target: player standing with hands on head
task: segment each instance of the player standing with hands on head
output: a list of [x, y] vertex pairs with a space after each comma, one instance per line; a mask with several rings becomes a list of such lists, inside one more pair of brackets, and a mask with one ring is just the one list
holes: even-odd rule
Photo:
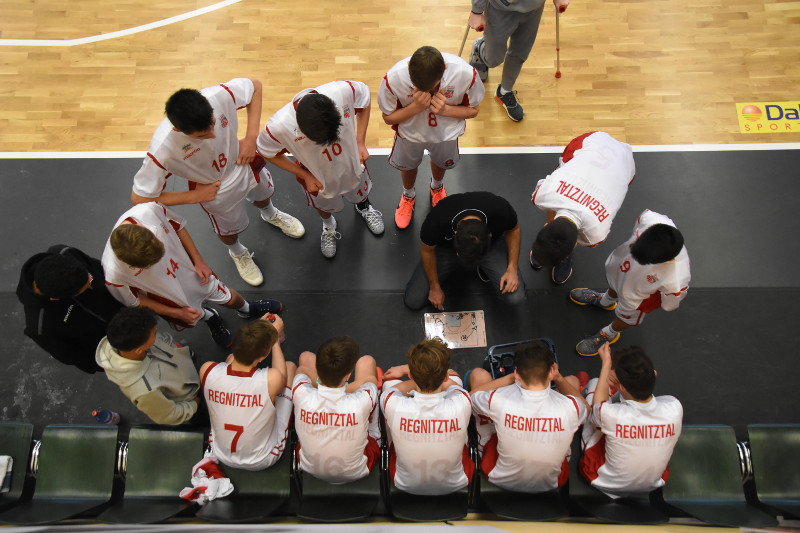
[[[297, 219], [276, 209], [270, 200], [274, 190], [271, 176], [265, 167], [264, 159], [256, 153], [256, 140], [260, 126], [262, 99], [262, 84], [255, 79], [237, 78], [228, 82], [200, 90], [182, 89], [173, 94], [166, 103], [166, 118], [161, 122], [152, 139], [142, 166], [135, 176], [131, 198], [134, 205], [155, 200], [166, 206], [199, 203], [209, 216], [214, 231], [227, 247], [241, 277], [252, 286], [263, 284], [263, 275], [253, 260], [253, 254], [239, 242], [238, 235], [248, 227], [249, 221], [244, 205], [245, 199], [259, 208], [264, 221], [281, 229], [284, 234], [296, 238], [303, 237], [305, 230]], [[189, 190], [181, 192], [165, 191], [166, 181], [173, 174], [189, 180]], [[238, 123], [237, 110], [245, 107], [247, 114], [247, 132], [242, 140], [237, 139]]]
[[[344, 208], [343, 198], [352, 203], [373, 234], [378, 235], [384, 232], [383, 214], [373, 208], [368, 197], [373, 185], [365, 164], [369, 156], [365, 142], [370, 113], [371, 97], [366, 83], [355, 81], [333, 81], [313, 89], [305, 89], [272, 116], [258, 138], [258, 151], [272, 164], [295, 175], [305, 192], [308, 204], [316, 209], [322, 219], [321, 252], [327, 258], [335, 257], [337, 247], [336, 241], [342, 237], [336, 230], [337, 224], [332, 214], [340, 211]], [[287, 157], [287, 151], [295, 156], [295, 163]]]
[[530, 265], [537, 271], [544, 267], [552, 267], [551, 278], [555, 284], [561, 285], [571, 277], [574, 257], [573, 250], [577, 244], [593, 247], [603, 242], [610, 231], [612, 223], [626, 195], [629, 185], [635, 177], [635, 165], [631, 147], [602, 132], [592, 132], [577, 137], [569, 143], [560, 157], [558, 169], [538, 182], [531, 199], [536, 207], [547, 212], [547, 222], [537, 235], [530, 252]]
[[414, 210], [416, 194], [414, 187], [418, 169], [426, 149], [430, 155], [431, 181], [431, 203], [433, 207], [447, 194], [443, 182], [445, 171], [454, 168], [459, 161], [458, 138], [465, 132], [466, 120], [477, 116], [484, 93], [484, 88], [474, 69], [459, 57], [444, 53], [431, 46], [425, 46], [416, 50], [413, 55], [396, 63], [383, 78], [378, 95], [378, 101], [384, 121], [396, 131], [393, 149], [388, 162], [400, 171], [404, 190], [395, 217], [396, 226], [401, 229], [408, 227]]
[[[468, 26], [477, 31], [482, 31], [485, 27], [485, 34], [473, 42], [470, 63], [479, 72], [482, 82], [488, 78], [488, 69], [503, 64], [502, 77], [495, 94], [495, 100], [505, 108], [510, 119], [516, 122], [523, 119], [524, 113], [515, 96], [514, 85], [535, 41], [546, 0], [472, 0]], [[569, 0], [552, 0], [557, 9], [563, 13], [569, 5]]]

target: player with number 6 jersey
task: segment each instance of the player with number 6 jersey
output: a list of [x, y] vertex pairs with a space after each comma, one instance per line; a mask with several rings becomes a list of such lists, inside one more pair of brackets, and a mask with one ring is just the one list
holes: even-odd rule
[[[315, 88], [303, 90], [271, 117], [258, 137], [258, 152], [274, 165], [295, 175], [306, 195], [308, 205], [316, 209], [323, 221], [323, 232], [321, 238], [321, 249], [324, 257], [334, 258], [337, 247], [336, 242], [341, 236], [336, 230], [337, 224], [332, 214], [344, 208], [343, 198], [352, 203], [373, 234], [382, 234], [384, 229], [381, 213], [371, 206], [368, 197], [373, 184], [365, 164], [369, 156], [365, 142], [370, 113], [370, 93], [366, 84], [358, 81], [333, 81]], [[286, 156], [290, 152], [295, 158], [294, 163]]]
[[430, 153], [431, 183], [431, 202], [434, 207], [447, 194], [443, 184], [445, 171], [455, 167], [459, 162], [458, 139], [465, 132], [466, 120], [477, 116], [480, 103], [485, 95], [484, 87], [475, 69], [458, 56], [442, 52], [430, 46], [424, 46], [415, 51], [413, 55], [398, 62], [384, 76], [378, 92], [378, 101], [384, 121], [396, 131], [393, 149], [389, 157], [389, 163], [400, 171], [404, 191], [395, 214], [396, 225], [401, 229], [408, 227], [414, 210], [416, 195], [414, 185], [425, 150]]
[[[264, 160], [256, 152], [255, 145], [260, 125], [262, 84], [257, 80], [236, 78], [227, 82], [200, 90], [182, 89], [172, 95], [166, 105], [166, 117], [156, 130], [141, 168], [135, 176], [131, 198], [134, 204], [156, 200], [165, 205], [199, 203], [209, 216], [214, 231], [226, 246], [242, 278], [251, 285], [260, 285], [264, 278], [252, 259], [253, 254], [239, 242], [238, 235], [248, 227], [249, 221], [244, 205], [245, 199], [260, 209], [263, 220], [281, 229], [285, 235], [297, 238], [304, 234], [304, 228], [297, 219], [276, 209], [270, 200], [274, 191], [272, 177], [266, 169]], [[172, 176], [184, 177], [189, 183], [189, 191], [175, 192], [167, 189], [167, 179]], [[237, 137], [238, 125], [237, 110], [244, 108], [247, 113], [247, 133], [241, 141]]]

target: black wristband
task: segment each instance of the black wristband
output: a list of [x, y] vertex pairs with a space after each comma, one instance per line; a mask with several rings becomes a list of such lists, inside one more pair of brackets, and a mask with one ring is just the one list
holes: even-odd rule
[[472, 14], [478, 15], [482, 15], [484, 13], [482, 12], [479, 13], [472, 11], [471, 10]]

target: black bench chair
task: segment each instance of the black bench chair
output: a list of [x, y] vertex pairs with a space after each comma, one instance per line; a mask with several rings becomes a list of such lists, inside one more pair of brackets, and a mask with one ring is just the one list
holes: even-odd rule
[[779, 425], [755, 424], [747, 426], [756, 493], [759, 501], [768, 507], [773, 514], [800, 520], [800, 425]]
[[0, 422], [0, 455], [9, 455], [13, 461], [10, 490], [0, 495], [0, 510], [6, 509], [18, 503], [24, 492], [27, 470], [31, 452], [33, 431], [33, 425], [28, 423], [12, 422]]

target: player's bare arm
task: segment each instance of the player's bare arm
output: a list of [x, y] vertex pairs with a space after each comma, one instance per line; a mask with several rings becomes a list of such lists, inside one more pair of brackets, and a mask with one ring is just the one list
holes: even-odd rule
[[359, 358], [354, 369], [354, 381], [348, 384], [345, 390], [348, 394], [354, 392], [366, 383], [372, 383], [378, 386], [377, 367], [375, 359], [372, 356], [366, 355]]
[[265, 158], [271, 163], [277, 167], [297, 176], [297, 178], [303, 181], [305, 189], [311, 194], [315, 194], [324, 189], [324, 185], [307, 170], [294, 163], [289, 157], [282, 153], [272, 157]]
[[506, 241], [508, 252], [508, 266], [506, 271], [501, 278], [500, 283], [501, 293], [510, 293], [516, 291], [519, 285], [518, 275], [517, 277], [521, 237], [521, 229], [518, 223], [513, 229], [506, 232], [504, 236]]
[[429, 109], [431, 102], [431, 94], [414, 88], [413, 97], [413, 101], [407, 106], [397, 109], [388, 115], [384, 113], [382, 114], [384, 121], [387, 125], [394, 125], [399, 124], [411, 118], [416, 115]]
[[250, 79], [254, 86], [254, 93], [250, 103], [245, 106], [247, 118], [247, 130], [244, 138], [239, 141], [239, 154], [236, 163], [240, 165], [251, 163], [255, 157], [256, 153], [256, 144], [258, 136], [260, 132], [260, 124], [262, 108], [262, 93], [263, 89], [260, 81], [252, 78]]
[[591, 407], [582, 395], [580, 390], [571, 382], [562, 375], [557, 369], [552, 380], [556, 385], [557, 391], [566, 396], [572, 396], [581, 400], [587, 407]]
[[470, 396], [478, 392], [482, 392], [494, 390], [498, 388], [504, 387], [515, 383], [515, 374], [511, 373], [499, 378], [492, 380], [472, 389], [470, 392]]
[[369, 153], [366, 147], [366, 135], [369, 122], [370, 112], [370, 108], [369, 106], [356, 111], [356, 138], [360, 161], [363, 165], [369, 158]]
[[[286, 385], [287, 367], [285, 359], [280, 344], [280, 340], [277, 340], [271, 349], [272, 361], [268, 375], [268, 383], [269, 395], [273, 405], [278, 394], [283, 390]], [[271, 322], [280, 335], [284, 328], [284, 321], [277, 315], [266, 314], [260, 320], [267, 320]]]
[[470, 119], [476, 117], [479, 111], [479, 106], [477, 105], [473, 107], [462, 105], [450, 105], [446, 103], [446, 98], [443, 93], [439, 92], [433, 95], [431, 103], [431, 111], [437, 115], [461, 119]]
[[203, 311], [187, 306], [179, 308], [169, 306], [154, 300], [143, 294], [139, 294], [139, 305], [150, 309], [160, 315], [170, 317], [181, 321], [190, 325], [194, 325], [203, 315]]
[[409, 368], [407, 364], [403, 365], [394, 366], [390, 368], [384, 372], [384, 381], [395, 380], [399, 380], [405, 378], [409, 372]]
[[185, 250], [194, 264], [196, 272], [201, 281], [201, 285], [207, 284], [213, 272], [210, 267], [206, 264], [193, 241], [186, 228], [182, 228], [176, 232]]
[[167, 191], [163, 192], [157, 197], [150, 198], [141, 196], [133, 192], [131, 194], [131, 200], [134, 205], [154, 201], [161, 203], [166, 206], [191, 204], [214, 201], [221, 183], [220, 179], [215, 182], [210, 184], [197, 184], [195, 189], [190, 191], [172, 192]]
[[421, 245], [421, 259], [424, 270], [429, 283], [429, 301], [438, 309], [443, 311], [444, 294], [439, 283], [437, 267], [436, 251], [436, 246], [429, 246], [423, 242]]
[[601, 370], [598, 381], [593, 400], [593, 405], [597, 405], [608, 400], [609, 398], [609, 375], [611, 368], [611, 352], [610, 345], [607, 341], [599, 348], [598, 355], [601, 360]]

